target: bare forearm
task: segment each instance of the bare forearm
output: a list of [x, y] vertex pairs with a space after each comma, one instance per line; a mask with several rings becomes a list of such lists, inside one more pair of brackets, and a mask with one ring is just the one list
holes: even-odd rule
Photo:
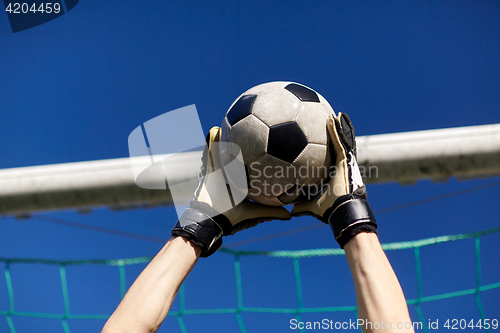
[[[410, 322], [408, 310], [404, 295], [398, 280], [385, 254], [382, 249], [377, 236], [375, 233], [359, 233], [345, 245], [345, 249], [346, 255], [353, 277], [355, 285], [358, 308], [359, 318], [372, 323], [391, 322], [394, 329], [397, 323], [405, 323]], [[378, 332], [375, 328], [372, 329], [368, 326], [363, 328], [363, 332]], [[410, 329], [408, 330], [397, 330], [397, 332], [414, 332]], [[383, 332], [390, 332], [386, 326]]]
[[196, 262], [202, 250], [180, 236], [169, 240], [163, 248], [138, 277], [104, 327], [103, 332], [107, 333], [116, 332], [155, 332], [164, 320], [174, 299], [178, 289]]

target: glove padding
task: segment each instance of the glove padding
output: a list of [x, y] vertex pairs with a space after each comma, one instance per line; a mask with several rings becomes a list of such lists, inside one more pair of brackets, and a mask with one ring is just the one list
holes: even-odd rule
[[222, 198], [227, 198], [228, 192], [227, 177], [220, 161], [219, 150], [217, 145], [220, 141], [221, 128], [213, 126], [206, 138], [206, 145], [202, 157], [202, 164], [200, 172], [200, 181], [194, 198], [190, 203], [190, 207], [182, 213], [172, 231], [172, 235], [186, 237], [194, 244], [200, 246], [202, 250], [201, 257], [207, 257], [214, 253], [222, 244], [222, 236], [233, 235], [239, 231], [253, 227], [260, 223], [273, 220], [291, 220], [291, 213], [283, 207], [272, 207], [253, 202], [246, 198], [235, 206], [231, 198], [231, 206], [227, 207], [228, 201]]
[[292, 216], [311, 215], [316, 217], [321, 221], [330, 225], [334, 234], [335, 238], [342, 248], [355, 235], [360, 232], [376, 232], [377, 224], [373, 213], [367, 201], [366, 188], [363, 183], [356, 157], [356, 146], [354, 129], [347, 114], [339, 113], [337, 117], [331, 115], [328, 120], [327, 126], [332, 146], [332, 163], [335, 167], [329, 181], [317, 195], [308, 200], [295, 204], [292, 210]]

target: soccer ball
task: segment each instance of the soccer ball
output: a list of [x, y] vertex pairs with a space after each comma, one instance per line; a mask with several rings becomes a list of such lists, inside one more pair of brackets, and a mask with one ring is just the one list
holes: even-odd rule
[[[328, 132], [326, 123], [329, 115], [334, 115], [334, 110], [322, 96], [310, 88], [300, 84], [291, 82], [270, 82], [253, 87], [236, 99], [229, 109], [222, 123], [220, 157], [223, 165], [227, 165], [240, 153], [246, 170], [248, 198], [263, 204], [275, 206], [282, 206], [298, 202], [319, 191], [322, 185], [329, 177], [331, 163]], [[229, 147], [239, 147], [240, 151], [236, 151]]]

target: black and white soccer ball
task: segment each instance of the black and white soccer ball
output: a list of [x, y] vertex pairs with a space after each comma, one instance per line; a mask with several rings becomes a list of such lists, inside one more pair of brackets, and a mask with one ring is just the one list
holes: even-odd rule
[[281, 206], [296, 203], [317, 192], [329, 177], [331, 163], [327, 122], [329, 115], [334, 115], [334, 110], [322, 96], [310, 88], [300, 84], [291, 82], [270, 82], [253, 87], [238, 97], [229, 109], [222, 123], [220, 154], [223, 164], [229, 164], [239, 152], [227, 147], [240, 147], [245, 167], [249, 199], [266, 205]]

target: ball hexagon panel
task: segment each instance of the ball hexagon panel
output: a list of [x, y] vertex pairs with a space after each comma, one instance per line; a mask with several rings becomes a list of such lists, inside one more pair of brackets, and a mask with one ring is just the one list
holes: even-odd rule
[[318, 96], [316, 92], [313, 90], [305, 86], [294, 83], [290, 83], [284, 88], [289, 91], [293, 94], [299, 99], [304, 102], [314, 102], [319, 103], [320, 101]]
[[301, 101], [287, 91], [287, 90], [282, 89], [278, 90], [266, 91], [259, 94], [253, 106], [252, 114], [260, 119], [270, 127], [279, 124], [293, 120], [301, 105]]
[[335, 113], [333, 109], [327, 100], [320, 94], [318, 94], [320, 101], [320, 102], [325, 108], [326, 112], [330, 115], [336, 116], [335, 115]]
[[227, 113], [226, 117], [231, 127], [244, 118], [252, 113], [252, 109], [255, 101], [258, 95], [246, 95], [241, 97], [240, 97], [238, 101], [231, 107]]
[[291, 164], [267, 154], [256, 161], [249, 165], [248, 171], [249, 175], [249, 185], [248, 197], [253, 200], [257, 201], [261, 203], [276, 206], [281, 206], [284, 204], [276, 198], [277, 197], [296, 184], [295, 176], [296, 174]]
[[243, 155], [244, 163], [248, 165], [263, 156], [266, 152], [266, 148], [268, 144], [269, 127], [253, 115], [249, 115], [239, 121], [231, 128], [230, 141], [240, 147]]
[[299, 111], [295, 120], [302, 130], [308, 141], [308, 142], [326, 145], [328, 141], [328, 137], [327, 122], [329, 115], [323, 104], [318, 103], [303, 103]]
[[270, 128], [269, 135], [269, 140], [267, 146], [267, 153], [284, 161], [291, 163], [296, 159], [308, 143], [307, 139], [298, 124], [294, 121], [273, 126]]
[[312, 144], [311, 143], [306, 146], [302, 152], [294, 162], [293, 165], [297, 170], [297, 183], [300, 185], [307, 186], [317, 184], [324, 180], [328, 179], [331, 165], [331, 159], [329, 150], [326, 145]]

